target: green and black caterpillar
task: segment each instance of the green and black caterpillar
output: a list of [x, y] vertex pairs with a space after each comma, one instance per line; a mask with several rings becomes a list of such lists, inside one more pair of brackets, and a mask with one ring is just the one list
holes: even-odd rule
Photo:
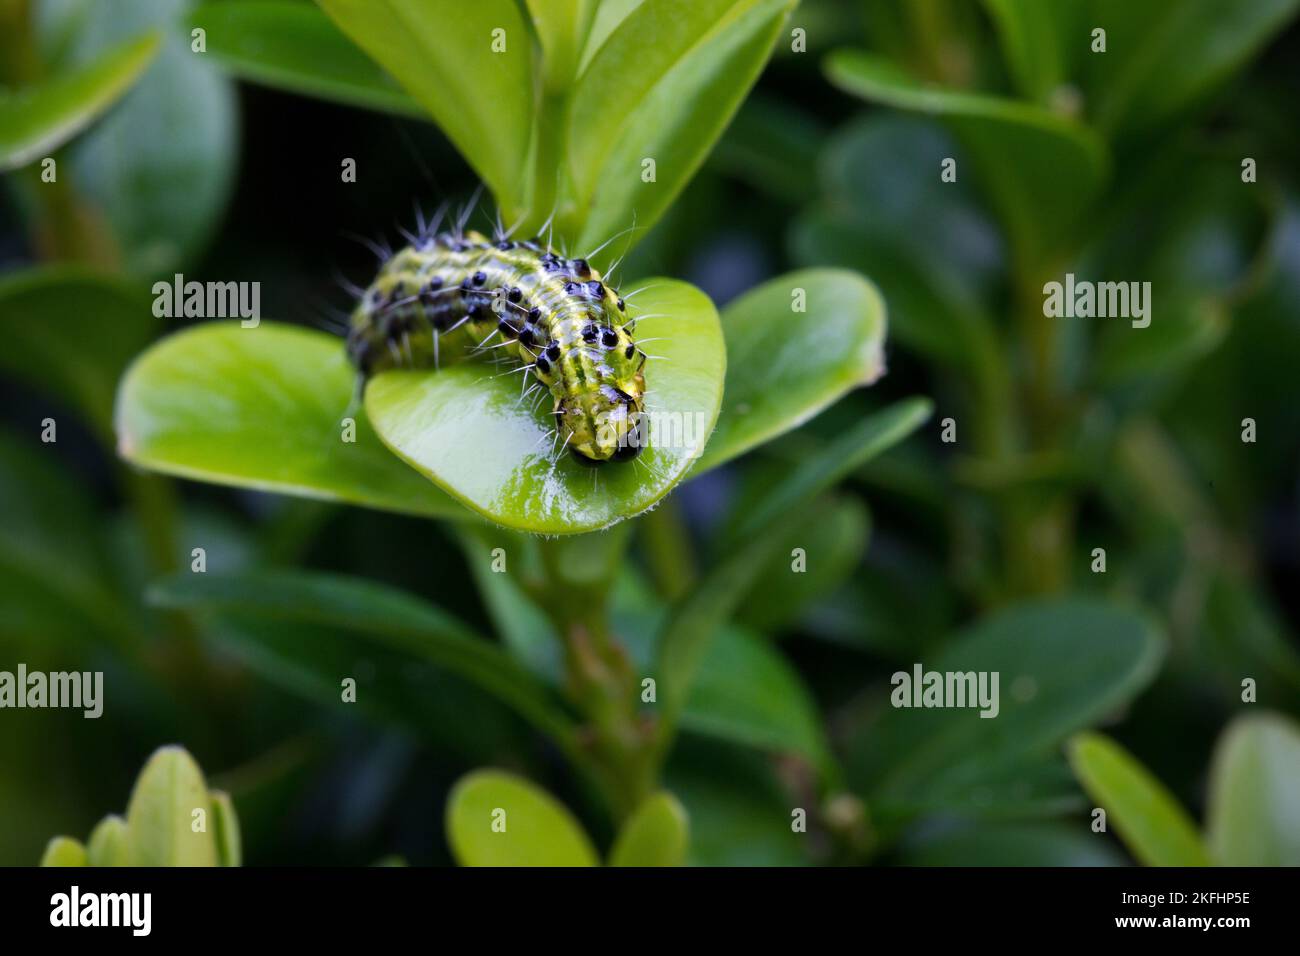
[[478, 232], [459, 229], [448, 233], [422, 229], [407, 246], [387, 257], [374, 281], [363, 292], [350, 318], [346, 351], [363, 378], [394, 367], [429, 367], [502, 349], [518, 371], [532, 375], [553, 397], [558, 441], [583, 460], [596, 463], [634, 459], [642, 447], [646, 358], [631, 336], [636, 324], [628, 318], [626, 303], [585, 259], [566, 259], [540, 240], [491, 239]]

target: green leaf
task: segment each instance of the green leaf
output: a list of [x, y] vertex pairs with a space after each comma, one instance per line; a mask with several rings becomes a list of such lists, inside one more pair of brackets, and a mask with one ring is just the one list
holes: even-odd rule
[[1227, 866], [1300, 866], [1300, 801], [1300, 725], [1282, 714], [1263, 713], [1237, 717], [1225, 732], [1217, 745], [1210, 775], [1206, 836], [1212, 858], [1219, 864]]
[[[182, 331], [156, 344], [132, 365], [119, 388], [116, 411], [118, 450], [125, 459], [146, 469], [193, 479], [356, 504], [430, 517], [466, 517], [466, 511], [386, 451], [354, 404], [356, 373], [347, 362], [342, 340], [324, 333], [265, 321], [255, 328], [244, 328], [238, 323], [210, 323]], [[346, 417], [356, 419], [356, 442], [342, 441]]]
[[498, 646], [475, 636], [465, 625], [439, 608], [401, 591], [359, 579], [317, 573], [263, 570], [255, 573], [222, 575], [182, 573], [165, 579], [150, 589], [149, 599], [158, 606], [235, 614], [279, 622], [293, 622], [354, 631], [391, 648], [458, 675], [497, 697], [564, 745], [572, 739], [572, 724], [549, 692]]
[[671, 867], [684, 865], [689, 843], [689, 820], [685, 809], [672, 793], [660, 792], [647, 798], [624, 824], [610, 853], [609, 864], [616, 867]]
[[190, 30], [186, 23], [191, 0], [139, 0], [130, 4], [89, 4], [78, 21], [78, 31], [72, 42], [70, 61], [75, 63], [98, 54], [104, 46], [148, 28], [165, 30], [163, 46], [153, 64], [116, 110], [70, 149], [70, 177], [76, 183], [79, 196], [104, 214], [121, 249], [126, 272], [143, 278], [171, 277], [177, 269], [195, 259], [210, 239], [224, 210], [234, 182], [238, 142], [238, 113], [235, 87], [205, 55], [192, 52]]
[[1107, 821], [1139, 862], [1151, 866], [1208, 866], [1210, 862], [1204, 845], [1192, 821], [1173, 795], [1135, 758], [1112, 740], [1102, 734], [1084, 733], [1075, 736], [1069, 743], [1069, 757], [1076, 775], [1087, 792], [1107, 813]]
[[1089, 13], [1090, 24], [1107, 30], [1107, 52], [1092, 55], [1089, 91], [1090, 112], [1101, 131], [1112, 137], [1153, 130], [1200, 100], [1244, 64], [1285, 27], [1300, 7], [1300, 0], [1260, 0], [1240, 5], [1229, 19], [1218, 15], [1223, 8], [1212, 0], [1185, 0], [1172, 8], [1123, 0], [1093, 0]]
[[824, 777], [837, 773], [816, 703], [799, 674], [768, 640], [740, 628], [723, 627], [706, 647], [679, 724], [683, 729], [774, 752], [796, 754], [807, 760]]
[[[933, 174], [947, 156], [964, 165], [964, 152], [934, 120], [893, 113], [870, 115], [839, 130], [829, 140], [820, 160], [822, 203], [804, 212], [791, 238], [800, 261], [837, 265], [872, 275], [889, 307], [889, 335], [904, 346], [958, 370], [991, 364], [998, 345], [985, 304], [1005, 272], [1000, 236], [980, 205], [967, 177], [936, 191]], [[862, 169], [874, 170], [872, 177], [861, 176]]]
[[663, 690], [663, 725], [666, 740], [687, 697], [700, 662], [715, 634], [731, 616], [738, 603], [781, 542], [805, 519], [802, 506], [864, 463], [910, 434], [930, 415], [930, 404], [920, 398], [898, 403], [870, 417], [801, 463], [771, 492], [738, 529], [725, 555], [675, 608], [665, 624], [657, 646], [659, 683]]
[[9, 374], [79, 411], [106, 441], [112, 436], [111, 409], [118, 378], [131, 360], [149, 341], [159, 324], [147, 299], [136, 286], [75, 266], [52, 266], [11, 273], [0, 280], [0, 329], [7, 345], [0, 355], [0, 366]]
[[561, 92], [573, 81], [579, 67], [580, 55], [600, 4], [599, 0], [525, 0], [542, 48], [545, 86], [549, 92]]
[[595, 866], [600, 864], [595, 849], [579, 823], [565, 807], [548, 794], [525, 779], [502, 771], [479, 770], [462, 777], [449, 794], [446, 812], [446, 831], [453, 854], [461, 866]]
[[281, 89], [344, 104], [424, 119], [428, 116], [424, 108], [354, 44], [322, 11], [308, 4], [283, 0], [239, 0], [235, 2], [205, 3], [190, 18], [195, 27], [206, 29], [208, 50], [223, 66], [237, 77]]
[[598, 530], [648, 509], [669, 492], [693, 464], [713, 428], [721, 399], [726, 356], [716, 312], [708, 297], [690, 285], [672, 280], [652, 280], [638, 300], [636, 314], [651, 315], [638, 330], [657, 338], [645, 369], [647, 410], [651, 420], [650, 445], [632, 462], [611, 462], [593, 468], [557, 451], [551, 410], [520, 401], [521, 375], [495, 373], [480, 362], [467, 362], [436, 369], [387, 371], [372, 379], [365, 392], [366, 409], [380, 437], [398, 455], [473, 510], [506, 527], [549, 535]]
[[216, 846], [210, 831], [195, 831], [192, 827], [196, 808], [208, 812], [210, 800], [203, 774], [191, 756], [180, 747], [168, 746], [154, 752], [138, 777], [126, 813], [132, 864], [136, 866], [216, 866], [218, 862]]
[[[649, 227], [659, 218], [702, 163], [766, 63], [794, 0], [660, 0], [638, 6], [613, 30], [594, 55], [571, 93], [566, 143], [569, 172], [575, 191], [571, 214], [580, 225], [562, 230], [582, 249], [593, 248], [627, 226]], [[655, 181], [645, 182], [643, 161], [648, 158], [655, 160]]]
[[109, 815], [100, 822], [91, 834], [87, 846], [87, 856], [89, 865], [96, 867], [118, 867], [131, 865], [131, 846], [128, 826], [125, 819], [116, 815]]
[[727, 377], [722, 410], [710, 441], [694, 473], [701, 474], [803, 423], [855, 387], [872, 384], [884, 371], [885, 306], [873, 284], [855, 274], [844, 270], [812, 269], [783, 275], [746, 294], [723, 310], [722, 324], [727, 346]]
[[826, 74], [835, 86], [869, 101], [943, 117], [963, 141], [1022, 262], [1033, 264], [1057, 248], [1069, 235], [1080, 216], [1100, 193], [1108, 172], [1108, 156], [1100, 139], [1086, 127], [1036, 106], [994, 96], [926, 87], [890, 62], [859, 51], [843, 50], [832, 52], [825, 62]]
[[[1164, 652], [1164, 638], [1152, 623], [1140, 615], [1093, 600], [1063, 599], [1029, 602], [994, 614], [954, 639], [946, 650], [931, 659], [914, 660], [925, 672], [998, 674], [998, 714], [992, 718], [979, 717], [980, 707], [950, 708], [884, 707], [881, 716], [861, 737], [851, 763], [852, 778], [882, 818], [890, 814], [908, 816], [917, 801], [967, 806], [973, 790], [1032, 757], [1045, 755], [1068, 735], [1098, 721], [1137, 695], [1154, 678]], [[894, 680], [890, 698], [908, 688]], [[914, 678], [913, 666], [899, 672]]]
[[[362, 49], [398, 80], [426, 110], [488, 186], [502, 206], [512, 210], [525, 205], [537, 93], [532, 38], [520, 5], [511, 0], [477, 0], [471, 3], [446, 4], [430, 0], [317, 0], [320, 6]], [[494, 38], [504, 38], [505, 51], [493, 52]]]
[[997, 29], [1004, 56], [1020, 91], [1027, 98], [1045, 105], [1049, 102], [1053, 91], [1072, 78], [1074, 64], [1089, 50], [1090, 30], [1083, 17], [1085, 8], [1082, 0], [1055, 0], [1047, 4], [1036, 0], [983, 0]]
[[225, 867], [236, 867], [242, 864], [241, 832], [237, 815], [231, 797], [226, 792], [215, 791], [211, 792], [211, 807], [210, 818], [218, 855], [218, 865]]
[[[783, 542], [742, 603], [738, 618], [746, 625], [765, 633], [783, 629], [804, 614], [810, 606], [834, 591], [850, 577], [859, 564], [865, 551], [870, 527], [870, 514], [860, 499], [844, 496], [818, 501], [808, 526], [797, 530]], [[796, 572], [792, 567], [791, 552], [796, 548], [802, 549], [807, 564], [806, 571]]]
[[160, 36], [150, 33], [113, 48], [81, 67], [59, 73], [41, 85], [17, 90], [0, 89], [0, 171], [16, 169], [50, 154], [75, 136], [122, 97], [138, 79], [159, 52]]
[[44, 867], [83, 867], [88, 865], [86, 849], [80, 842], [65, 836], [51, 838], [42, 857], [39, 866]]

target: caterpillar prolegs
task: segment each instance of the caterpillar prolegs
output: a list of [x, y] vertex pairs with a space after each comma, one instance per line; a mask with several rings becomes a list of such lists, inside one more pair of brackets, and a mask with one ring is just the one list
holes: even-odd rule
[[348, 355], [364, 378], [393, 367], [431, 367], [477, 355], [499, 355], [499, 348], [523, 375], [530, 374], [551, 393], [559, 441], [579, 458], [595, 463], [633, 459], [642, 448], [646, 357], [631, 337], [635, 323], [627, 319], [627, 304], [584, 259], [565, 259], [538, 239], [533, 241], [491, 240], [477, 231], [459, 231], [413, 236], [414, 242], [389, 257], [352, 312], [347, 340]]

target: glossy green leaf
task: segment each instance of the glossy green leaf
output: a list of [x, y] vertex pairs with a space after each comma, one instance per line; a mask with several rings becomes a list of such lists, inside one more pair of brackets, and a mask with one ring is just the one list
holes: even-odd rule
[[[915, 801], [964, 803], [972, 789], [1032, 757], [1045, 755], [1068, 735], [1106, 716], [1133, 697], [1154, 678], [1164, 652], [1164, 638], [1152, 623], [1140, 615], [1093, 600], [1065, 599], [1034, 601], [998, 612], [953, 639], [947, 649], [932, 657], [918, 657], [900, 672], [913, 679], [915, 663], [928, 672], [998, 675], [997, 717], [981, 718], [979, 706], [932, 708], [884, 706], [880, 718], [863, 731], [853, 751], [852, 778], [882, 816], [910, 813]], [[906, 686], [892, 679], [888, 697], [902, 693]]]
[[[119, 452], [125, 459], [147, 469], [193, 479], [356, 504], [430, 517], [463, 517], [467, 512], [385, 450], [354, 403], [356, 373], [346, 361], [342, 340], [321, 332], [265, 322], [252, 329], [233, 321], [201, 325], [176, 334], [156, 344], [131, 366], [118, 392], [116, 419]], [[344, 442], [344, 418], [355, 418], [356, 442]]]
[[1300, 8], [1299, 0], [1257, 0], [1236, 6], [1231, 17], [1221, 17], [1222, 7], [1213, 0], [1185, 0], [1173, 7], [1122, 0], [1092, 0], [1088, 24], [1107, 30], [1107, 52], [1090, 58], [1089, 113], [1102, 131], [1114, 136], [1154, 129], [1197, 102], [1244, 64], [1285, 27]]
[[317, 573], [266, 570], [255, 573], [222, 575], [182, 573], [161, 581], [150, 590], [150, 600], [158, 606], [234, 614], [274, 621], [306, 623], [322, 627], [344, 629], [363, 634], [382, 645], [458, 675], [500, 699], [564, 745], [572, 735], [571, 723], [549, 692], [498, 646], [475, 636], [464, 624], [437, 607], [396, 589], [358, 579]]
[[1082, 733], [1070, 740], [1069, 756], [1076, 775], [1087, 792], [1106, 811], [1108, 827], [1113, 829], [1138, 861], [1149, 866], [1206, 866], [1211, 862], [1193, 822], [1173, 795], [1134, 757], [1108, 737], [1094, 733]]
[[403, 370], [381, 373], [366, 387], [365, 408], [380, 437], [397, 454], [468, 507], [504, 526], [537, 533], [562, 534], [598, 530], [648, 509], [669, 492], [693, 464], [712, 431], [721, 399], [726, 357], [716, 311], [707, 297], [692, 286], [674, 280], [648, 280], [646, 291], [637, 300], [635, 314], [656, 316], [644, 319], [637, 333], [657, 338], [649, 350], [657, 356], [646, 363], [646, 409], [650, 416], [650, 445], [632, 462], [612, 462], [593, 468], [557, 451], [550, 410], [519, 399], [524, 383], [520, 374], [500, 374], [481, 363], [465, 362], [435, 370]]
[[0, 280], [0, 329], [7, 345], [0, 353], [0, 369], [79, 411], [106, 441], [112, 435], [112, 404], [117, 382], [130, 360], [148, 343], [159, 324], [147, 297], [136, 286], [79, 267], [51, 266], [9, 274]]
[[389, 75], [357, 47], [320, 9], [305, 3], [286, 0], [240, 0], [236, 2], [206, 3], [193, 12], [192, 24], [207, 31], [208, 51], [232, 74], [246, 80], [339, 103], [419, 118], [427, 118], [426, 110]]
[[885, 306], [873, 284], [853, 273], [840, 270], [812, 269], [788, 274], [758, 287], [725, 308], [722, 319], [727, 351], [727, 377], [722, 410], [696, 473], [701, 473], [738, 456], [809, 419], [850, 390], [874, 382], [884, 371]]
[[211, 794], [211, 811], [209, 815], [218, 854], [218, 865], [226, 867], [236, 867], [242, 864], [241, 833], [237, 814], [229, 794], [215, 790]]
[[1225, 732], [1217, 745], [1211, 771], [1207, 814], [1206, 837], [1212, 858], [1222, 866], [1300, 866], [1300, 725], [1282, 714], [1265, 713], [1238, 717]]
[[131, 847], [129, 829], [125, 819], [116, 815], [109, 815], [102, 820], [91, 833], [87, 846], [87, 856], [89, 865], [96, 867], [118, 867], [131, 865]]
[[925, 86], [889, 62], [859, 51], [841, 50], [832, 53], [824, 63], [828, 78], [841, 89], [876, 103], [941, 116], [962, 139], [1022, 261], [1035, 263], [1058, 246], [1099, 193], [1108, 174], [1108, 157], [1100, 139], [1086, 127], [1034, 105], [982, 94], [950, 91]]
[[[793, 2], [789, 0], [660, 0], [638, 6], [614, 29], [593, 56], [571, 93], [566, 145], [569, 173], [576, 190], [569, 219], [582, 225], [567, 228], [579, 249], [592, 248], [629, 226], [648, 227], [656, 221], [697, 170], [764, 67]], [[647, 182], [646, 158], [654, 161], [654, 180]]]
[[[537, 92], [532, 38], [521, 8], [514, 0], [477, 0], [471, 3], [446, 4], [430, 0], [317, 0], [322, 9], [368, 54], [400, 82], [425, 109], [490, 188], [500, 204], [510, 210], [524, 207]], [[494, 52], [494, 42], [505, 43], [504, 51]]]
[[205, 818], [209, 811], [210, 799], [202, 772], [191, 756], [180, 747], [168, 746], [154, 752], [137, 778], [126, 813], [132, 864], [138, 866], [216, 866], [218, 862], [216, 845], [210, 829], [194, 830], [195, 810], [203, 810]]
[[480, 770], [466, 775], [453, 788], [448, 798], [445, 821], [448, 840], [457, 862], [463, 866], [599, 866], [599, 858], [583, 828], [567, 809], [547, 793], [525, 779], [502, 771]]
[[73, 64], [97, 55], [105, 46], [146, 29], [162, 30], [165, 38], [157, 58], [119, 107], [91, 132], [72, 145], [69, 176], [76, 184], [78, 195], [105, 216], [121, 250], [125, 269], [131, 274], [150, 278], [169, 277], [196, 258], [213, 234], [233, 188], [238, 146], [238, 113], [234, 85], [207, 56], [193, 52], [187, 18], [192, 0], [138, 0], [129, 4], [89, 4], [80, 15], [68, 57]]
[[80, 842], [68, 837], [60, 836], [52, 838], [46, 848], [39, 865], [43, 867], [83, 867], [89, 865], [85, 848]]
[[18, 168], [50, 154], [75, 136], [121, 98], [139, 78], [158, 53], [161, 38], [155, 33], [149, 33], [108, 50], [83, 66], [59, 73], [37, 86], [16, 90], [0, 90], [0, 171]]
[[689, 820], [685, 809], [675, 796], [667, 792], [660, 792], [649, 797], [638, 807], [623, 826], [610, 853], [609, 864], [618, 867], [670, 867], [684, 865], [689, 843]]

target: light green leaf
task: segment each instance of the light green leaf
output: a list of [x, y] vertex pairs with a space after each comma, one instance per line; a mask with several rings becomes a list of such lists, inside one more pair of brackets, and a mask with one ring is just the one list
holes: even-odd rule
[[650, 280], [632, 315], [651, 315], [637, 331], [657, 338], [645, 369], [646, 409], [651, 419], [650, 444], [633, 462], [610, 462], [593, 468], [557, 451], [550, 407], [534, 412], [530, 402], [520, 402], [521, 376], [497, 374], [481, 363], [467, 362], [435, 370], [402, 370], [380, 373], [366, 387], [366, 410], [380, 437], [394, 452], [471, 509], [506, 527], [539, 533], [564, 534], [597, 530], [647, 510], [668, 493], [693, 464], [714, 426], [721, 400], [726, 357], [716, 311], [707, 297], [692, 286], [674, 280]]
[[942, 117], [963, 141], [1022, 262], [1038, 262], [1068, 238], [1073, 226], [1100, 192], [1108, 173], [1109, 158], [1100, 139], [1090, 129], [1037, 106], [994, 96], [926, 87], [890, 62], [859, 51], [839, 50], [828, 56], [824, 67], [831, 82], [845, 91], [874, 102]]
[[[653, 225], [699, 167], [765, 65], [794, 0], [658, 0], [634, 8], [602, 44], [579, 79], [570, 98], [566, 144], [569, 173], [576, 190], [570, 211], [558, 221], [580, 249], [591, 249], [635, 222], [639, 229]], [[655, 161], [654, 181], [645, 181], [645, 159]]]
[[[342, 341], [325, 333], [263, 321], [257, 328], [244, 328], [237, 322], [206, 324], [182, 331], [156, 344], [131, 366], [119, 389], [116, 412], [118, 447], [123, 458], [146, 469], [193, 479], [356, 504], [430, 517], [467, 517], [467, 512], [385, 450], [354, 403], [356, 373], [347, 362]], [[356, 442], [344, 442], [344, 418], [355, 419]]]
[[1192, 821], [1173, 795], [1135, 758], [1112, 740], [1101, 734], [1084, 733], [1074, 736], [1069, 745], [1070, 762], [1082, 786], [1107, 813], [1107, 821], [1140, 863], [1152, 866], [1208, 866], [1210, 862], [1204, 845]]
[[218, 855], [218, 865], [225, 867], [236, 867], [242, 865], [241, 833], [237, 814], [229, 794], [214, 790], [211, 794], [211, 809], [210, 818]]
[[856, 274], [844, 270], [812, 269], [786, 274], [742, 296], [723, 311], [722, 324], [727, 343], [727, 378], [722, 411], [695, 474], [703, 473], [803, 423], [853, 388], [873, 383], [884, 371], [885, 306], [875, 286]]
[[196, 808], [208, 813], [210, 800], [203, 774], [191, 756], [180, 747], [168, 746], [154, 752], [138, 777], [126, 813], [132, 864], [138, 866], [216, 866], [218, 862], [216, 846], [210, 831], [195, 831], [192, 827]]
[[118, 379], [132, 358], [148, 343], [159, 323], [148, 300], [136, 286], [76, 266], [50, 266], [9, 274], [0, 280], [0, 329], [7, 345], [0, 353], [0, 365], [7, 373], [79, 411], [105, 440], [112, 439], [111, 407]]
[[397, 82], [364, 53], [320, 10], [306, 3], [283, 0], [239, 0], [235, 2], [207, 3], [196, 9], [190, 21], [207, 32], [208, 51], [229, 71], [240, 78], [286, 90], [350, 105], [424, 119], [429, 114]]
[[[525, 206], [538, 87], [531, 35], [520, 6], [512, 0], [476, 0], [470, 3], [447, 4], [431, 0], [317, 0], [320, 6], [362, 49], [397, 79], [426, 110], [488, 186], [502, 206], [512, 210]], [[494, 52], [494, 42], [506, 44], [503, 52]]]
[[581, 53], [601, 0], [526, 0], [533, 26], [541, 42], [546, 90], [554, 93], [563, 91], [572, 81], [577, 73]]
[[129, 830], [125, 819], [116, 815], [109, 815], [102, 820], [92, 832], [87, 845], [87, 854], [89, 865], [96, 867], [118, 867], [131, 865], [131, 848]]
[[1217, 864], [1229, 866], [1300, 866], [1300, 726], [1282, 714], [1263, 713], [1238, 717], [1223, 734], [1217, 746], [1211, 770], [1206, 829], [1210, 852]]
[[0, 171], [15, 169], [49, 155], [76, 135], [122, 97], [138, 79], [159, 52], [160, 35], [149, 33], [107, 51], [81, 67], [59, 73], [41, 85], [18, 90], [0, 89]]
[[616, 867], [670, 867], [684, 865], [689, 842], [689, 820], [685, 809], [672, 793], [660, 792], [647, 798], [624, 824], [610, 853], [609, 864]]
[[448, 839], [457, 862], [463, 866], [597, 866], [600, 862], [595, 850], [579, 823], [566, 808], [547, 793], [523, 778], [502, 771], [480, 770], [466, 775], [455, 785], [448, 798], [445, 821]]
[[39, 866], [44, 867], [83, 867], [88, 865], [86, 849], [80, 842], [65, 836], [51, 838], [42, 857]]
[[[1031, 758], [1045, 756], [1068, 735], [1106, 716], [1131, 699], [1154, 678], [1164, 651], [1164, 637], [1146, 617], [1093, 600], [1039, 600], [999, 611], [953, 639], [945, 652], [913, 661], [925, 672], [998, 675], [997, 717], [980, 717], [981, 706], [926, 708], [885, 706], [879, 719], [862, 733], [851, 762], [852, 780], [869, 799], [879, 819], [909, 815], [918, 800], [968, 807], [970, 792]], [[905, 668], [908, 684], [891, 681], [890, 697], [911, 687], [914, 696], [914, 667]]]

